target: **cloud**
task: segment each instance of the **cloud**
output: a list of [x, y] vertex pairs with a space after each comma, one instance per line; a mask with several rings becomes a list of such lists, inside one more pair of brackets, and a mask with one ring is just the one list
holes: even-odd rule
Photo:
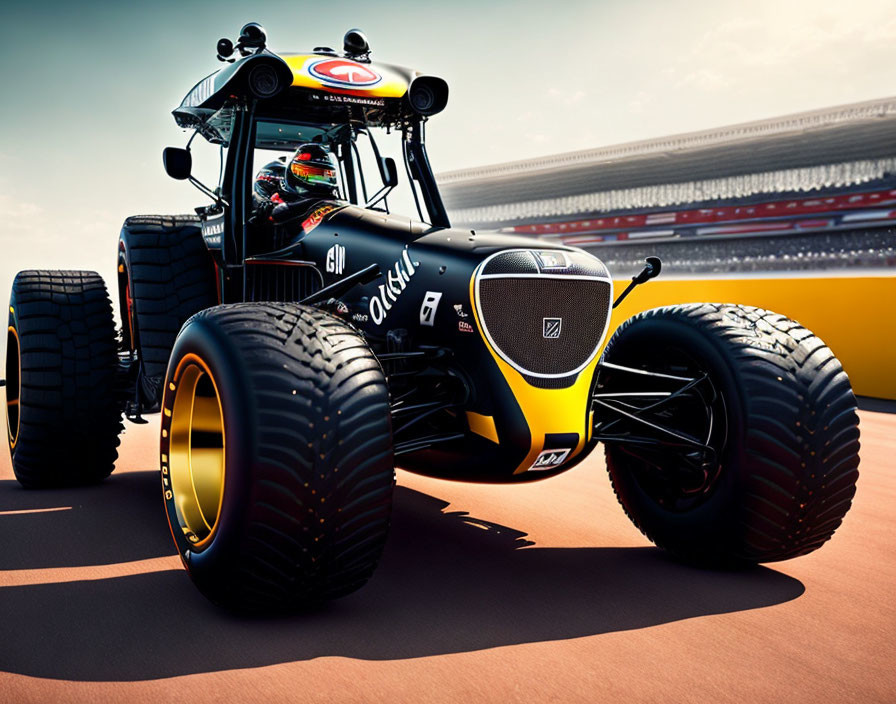
[[552, 88], [547, 91], [547, 96], [551, 102], [558, 103], [568, 107], [581, 103], [587, 95], [585, 91], [577, 90], [570, 92], [560, 90], [555, 88]]
[[678, 79], [676, 83], [677, 87], [684, 88], [693, 87], [699, 90], [708, 92], [726, 89], [730, 88], [731, 82], [722, 72], [709, 68], [701, 68], [690, 72]]
[[[33, 233], [35, 224], [44, 212], [43, 208], [36, 203], [18, 200], [8, 194], [0, 194], [0, 222], [4, 223], [0, 234], [0, 242], [5, 239]], [[6, 160], [4, 156], [0, 154], [0, 160]]]
[[671, 59], [661, 72], [675, 88], [707, 94], [722, 93], [736, 88], [743, 91], [744, 86], [779, 86], [788, 79], [798, 83], [794, 88], [855, 74], [857, 67], [870, 67], [892, 55], [892, 48], [896, 40], [896, 17], [886, 3], [868, 4], [861, 8], [825, 7], [813, 2], [774, 2], [767, 0], [751, 5], [749, 16], [736, 16], [718, 23], [695, 38], [690, 48]]

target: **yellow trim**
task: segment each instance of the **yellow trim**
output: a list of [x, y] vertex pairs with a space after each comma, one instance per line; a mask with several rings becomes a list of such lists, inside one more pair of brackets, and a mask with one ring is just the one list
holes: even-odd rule
[[512, 391], [529, 428], [531, 443], [529, 451], [525, 458], [515, 470], [513, 474], [522, 474], [530, 469], [544, 448], [545, 434], [578, 433], [579, 441], [567, 457], [566, 462], [576, 457], [585, 446], [590, 433], [586, 423], [589, 416], [591, 381], [599, 359], [597, 355], [579, 374], [573, 385], [564, 389], [544, 389], [535, 387], [528, 383], [523, 376], [500, 357], [489, 342], [483, 331], [476, 304], [474, 286], [476, 277], [475, 272], [470, 281], [470, 301], [479, 334]]
[[500, 443], [493, 416], [488, 416], [470, 411], [466, 411], [466, 415], [470, 429], [475, 433], [495, 443]]
[[[167, 459], [172, 492], [166, 492], [166, 497], [175, 501], [175, 512], [181, 529], [193, 548], [200, 548], [210, 541], [217, 527], [222, 507], [226, 473], [225, 451], [226, 441], [221, 399], [215, 379], [206, 363], [197, 355], [189, 353], [180, 360], [172, 378], [177, 388], [170, 408], [163, 408], [165, 418], [170, 418], [170, 441], [167, 458], [163, 455], [163, 475]], [[196, 448], [192, 447], [192, 435], [194, 430], [210, 434], [221, 434], [221, 448]], [[196, 395], [197, 387], [204, 375], [209, 378], [214, 389], [215, 397]], [[163, 427], [163, 437], [167, 434]]]
[[281, 57], [293, 72], [293, 86], [318, 90], [333, 93], [375, 98], [401, 98], [406, 94], [409, 83], [403, 77], [385, 66], [376, 64], [359, 64], [363, 67], [371, 69], [382, 76], [382, 80], [368, 88], [337, 87], [326, 85], [309, 74], [305, 66], [315, 61], [334, 59], [344, 60], [339, 57], [331, 57], [313, 54], [291, 55]]
[[[21, 407], [20, 403], [22, 375], [21, 370], [21, 346], [17, 330], [12, 326], [8, 326], [8, 332], [12, 333], [15, 341], [17, 360], [17, 380], [16, 397], [12, 400], [9, 399], [9, 392], [10, 388], [7, 384], [6, 393], [7, 415], [8, 442], [11, 451], [15, 448], [20, 430], [21, 418]], [[9, 410], [10, 406], [16, 406], [16, 426], [14, 434], [9, 422]], [[7, 357], [9, 354], [9, 348], [7, 348]], [[11, 313], [14, 309], [10, 307]]]
[[[896, 399], [896, 364], [892, 355], [896, 346], [896, 329], [892, 307], [896, 294], [896, 276], [853, 276], [746, 277], [740, 278], [658, 279], [638, 288], [612, 313], [610, 335], [622, 321], [640, 311], [659, 306], [698, 301], [734, 302], [762, 307], [794, 319], [820, 337], [841, 361], [856, 394], [880, 398]], [[627, 280], [617, 280], [616, 285], [627, 285]]]

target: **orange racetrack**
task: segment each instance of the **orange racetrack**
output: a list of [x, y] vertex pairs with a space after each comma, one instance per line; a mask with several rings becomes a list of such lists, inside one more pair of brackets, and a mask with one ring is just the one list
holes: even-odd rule
[[571, 472], [537, 484], [505, 487], [439, 482], [399, 472], [393, 526], [382, 564], [367, 587], [312, 614], [272, 620], [239, 618], [215, 609], [197, 593], [174, 555], [160, 495], [156, 463], [158, 423], [127, 427], [117, 471], [99, 487], [54, 491], [24, 491], [14, 481], [5, 452], [0, 469], [0, 702], [106, 701], [497, 702], [896, 702], [896, 586], [896, 417], [892, 403], [881, 412], [861, 411], [862, 465], [856, 502], [832, 541], [813, 555], [744, 572], [712, 572], [679, 565], [651, 546], [627, 521], [613, 495], [599, 453]]

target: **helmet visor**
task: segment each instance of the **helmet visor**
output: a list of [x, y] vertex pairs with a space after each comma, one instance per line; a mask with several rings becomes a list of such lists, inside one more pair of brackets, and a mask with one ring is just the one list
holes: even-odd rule
[[336, 174], [335, 169], [294, 162], [290, 166], [291, 172], [299, 179], [307, 184], [331, 187], [335, 187], [337, 184]]

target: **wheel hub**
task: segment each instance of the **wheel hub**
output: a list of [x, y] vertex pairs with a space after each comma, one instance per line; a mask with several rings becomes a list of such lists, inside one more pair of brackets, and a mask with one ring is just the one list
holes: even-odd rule
[[18, 439], [20, 418], [21, 370], [20, 348], [18, 334], [13, 327], [9, 325], [7, 343], [6, 372], [6, 394], [8, 438], [11, 447], [14, 448]]
[[180, 362], [171, 383], [176, 389], [172, 408], [163, 410], [171, 415], [170, 427], [169, 466], [171, 486], [179, 525], [193, 547], [200, 547], [209, 541], [217, 526], [222, 504], [225, 472], [225, 438], [222, 406], [215, 382], [207, 366], [195, 355], [187, 355]]

